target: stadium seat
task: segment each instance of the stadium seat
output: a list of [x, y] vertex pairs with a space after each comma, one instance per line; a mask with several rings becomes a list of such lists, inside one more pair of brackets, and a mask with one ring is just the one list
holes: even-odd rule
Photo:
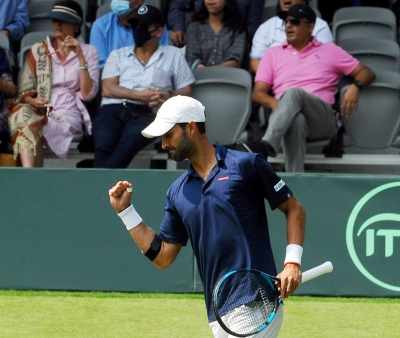
[[347, 51], [363, 63], [377, 72], [381, 70], [394, 71], [399, 71], [400, 53], [400, 48], [396, 41], [378, 39], [362, 38], [355, 38], [353, 39], [346, 39], [339, 42], [338, 45]]
[[360, 93], [360, 100], [357, 108], [346, 123], [346, 153], [356, 153], [386, 153], [398, 143], [397, 137], [400, 125], [400, 76], [398, 73], [382, 71], [376, 74], [376, 80], [368, 87], [362, 89]]
[[25, 54], [28, 52], [32, 45], [40, 41], [41, 41], [51, 34], [51, 32], [49, 31], [40, 31], [38, 32], [32, 32], [28, 33], [22, 38], [21, 43], [21, 47], [19, 55], [19, 64], [21, 70], [24, 64]]
[[345, 39], [361, 37], [375, 38], [380, 39], [386, 39], [395, 41], [397, 32], [396, 27], [396, 19], [394, 13], [389, 9], [377, 7], [346, 7], [338, 10], [335, 13], [332, 24], [334, 38], [337, 43]]
[[204, 104], [206, 108], [206, 116], [207, 120], [206, 124], [207, 134], [211, 142], [218, 144], [225, 145], [236, 143], [240, 135], [245, 128], [251, 112], [251, 106], [252, 80], [250, 75], [246, 70], [228, 67], [220, 67], [208, 67], [197, 70], [194, 73], [196, 81], [193, 87], [192, 96]]

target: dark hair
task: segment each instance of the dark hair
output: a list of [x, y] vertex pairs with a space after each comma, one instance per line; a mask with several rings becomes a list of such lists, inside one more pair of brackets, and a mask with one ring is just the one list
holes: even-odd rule
[[[224, 26], [234, 31], [244, 31], [244, 19], [241, 14], [238, 8], [237, 1], [235, 0], [224, 0], [224, 5], [222, 21]], [[194, 21], [205, 23], [209, 16], [209, 13], [205, 5], [204, 1], [203, 1], [198, 11], [193, 14], [192, 19]]]
[[[195, 122], [200, 133], [201, 134], [205, 134], [206, 132], [206, 126], [205, 122]], [[187, 125], [189, 123], [177, 123], [183, 130]]]
[[[276, 14], [280, 13], [282, 11], [280, 7], [280, 0], [278, 0], [276, 7]], [[304, 0], [304, 4], [307, 5], [309, 5], [309, 0]]]
[[[73, 0], [58, 0], [52, 5], [55, 6], [62, 6], [70, 8], [77, 12], [77, 13], [80, 17], [82, 19], [82, 23], [84, 22], [83, 11], [81, 5], [77, 2]], [[79, 28], [77, 33], [75, 34], [75, 38], [80, 36], [81, 32], [81, 26], [83, 25], [79, 25]]]

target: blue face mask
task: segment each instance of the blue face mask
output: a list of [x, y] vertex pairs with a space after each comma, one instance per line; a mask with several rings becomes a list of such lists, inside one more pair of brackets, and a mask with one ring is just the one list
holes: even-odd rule
[[111, 5], [111, 11], [119, 16], [129, 12], [130, 8], [130, 2], [127, 0], [112, 0]]

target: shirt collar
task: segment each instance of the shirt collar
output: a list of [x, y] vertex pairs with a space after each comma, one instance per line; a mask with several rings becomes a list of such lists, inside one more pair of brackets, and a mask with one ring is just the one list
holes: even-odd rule
[[[164, 54], [164, 50], [165, 46], [159, 45], [159, 46], [150, 58], [146, 65], [147, 66], [151, 65], [153, 63], [160, 58], [162, 58]], [[129, 59], [129, 57], [133, 57], [136, 58], [139, 62], [139, 59], [137, 58], [135, 53], [134, 48], [131, 50], [130, 50], [127, 56]]]
[[[218, 167], [222, 167], [224, 165], [227, 152], [227, 148], [223, 146], [219, 145], [215, 145], [217, 163]], [[199, 177], [197, 173], [192, 166], [191, 164], [188, 170], [188, 176], [191, 177]]]
[[[314, 38], [312, 38], [312, 40], [299, 52], [303, 52], [309, 49], [314, 47], [318, 47], [322, 45], [323, 44]], [[295, 48], [287, 42], [285, 42], [282, 44], [282, 48], [285, 49], [291, 50]]]

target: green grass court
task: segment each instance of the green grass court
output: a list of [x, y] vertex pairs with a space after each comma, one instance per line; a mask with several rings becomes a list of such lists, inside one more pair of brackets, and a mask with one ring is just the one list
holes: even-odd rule
[[[25, 337], [34, 338], [80, 337], [85, 338], [119, 337], [156, 338], [195, 338], [212, 337], [207, 324], [202, 294], [157, 294], [78, 292], [14, 291], [0, 291], [0, 337], [21, 338]], [[380, 337], [400, 338], [400, 299], [331, 298], [309, 297], [293, 297], [286, 302], [285, 322], [279, 338], [364, 338]]]

